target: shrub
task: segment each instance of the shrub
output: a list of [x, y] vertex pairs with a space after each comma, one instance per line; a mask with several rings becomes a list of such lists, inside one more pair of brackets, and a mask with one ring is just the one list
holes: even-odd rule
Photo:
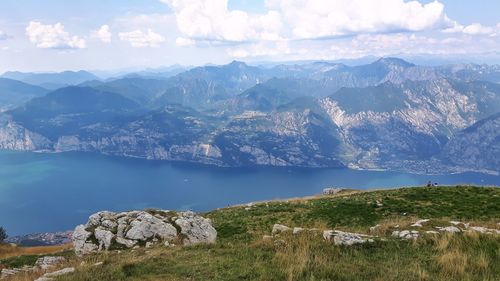
[[7, 235], [6, 230], [2, 227], [0, 227], [0, 243], [4, 242], [5, 238], [6, 240], [8, 236]]

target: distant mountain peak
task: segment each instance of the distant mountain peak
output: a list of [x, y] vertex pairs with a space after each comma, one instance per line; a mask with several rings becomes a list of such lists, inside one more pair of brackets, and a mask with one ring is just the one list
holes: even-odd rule
[[373, 64], [383, 64], [389, 66], [412, 67], [416, 65], [402, 59], [394, 57], [383, 57], [379, 59]]
[[233, 60], [232, 62], [228, 64], [228, 66], [235, 67], [244, 68], [242, 67], [247, 67], [247, 64], [246, 63], [241, 61]]

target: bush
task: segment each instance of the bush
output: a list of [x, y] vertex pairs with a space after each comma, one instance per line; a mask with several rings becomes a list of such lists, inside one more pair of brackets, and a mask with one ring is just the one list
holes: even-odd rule
[[7, 237], [6, 230], [2, 227], [0, 227], [0, 244], [2, 241], [3, 243], [6, 238], [7, 240], [8, 235]]

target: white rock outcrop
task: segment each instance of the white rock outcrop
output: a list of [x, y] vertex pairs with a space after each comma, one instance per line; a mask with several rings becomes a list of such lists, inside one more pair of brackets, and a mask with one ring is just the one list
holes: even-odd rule
[[272, 233], [273, 235], [278, 234], [283, 232], [287, 232], [293, 230], [289, 227], [284, 225], [278, 224], [274, 224], [272, 229]]
[[217, 233], [210, 220], [202, 217], [192, 212], [178, 212], [162, 210], [147, 210], [143, 211], [134, 211], [118, 213], [104, 211], [96, 213], [90, 216], [88, 222], [84, 225], [80, 225], [75, 228], [72, 238], [75, 251], [78, 255], [86, 254], [106, 250], [130, 248], [140, 246], [159, 244], [170, 245], [170, 242], [176, 242], [186, 245], [191, 245], [203, 243], [215, 243], [217, 237]]
[[345, 245], [350, 246], [356, 244], [362, 244], [368, 242], [374, 242], [374, 241], [370, 236], [362, 234], [356, 233], [345, 232], [336, 230], [327, 230], [323, 232], [323, 238], [328, 241], [331, 242], [336, 245]]
[[404, 230], [400, 231], [393, 231], [391, 235], [393, 237], [395, 237], [405, 239], [417, 239], [419, 236], [419, 231], [413, 230]]
[[49, 269], [67, 260], [64, 257], [60, 256], [43, 256], [45, 257], [38, 258], [35, 263], [35, 266], [39, 267], [40, 269], [45, 270]]

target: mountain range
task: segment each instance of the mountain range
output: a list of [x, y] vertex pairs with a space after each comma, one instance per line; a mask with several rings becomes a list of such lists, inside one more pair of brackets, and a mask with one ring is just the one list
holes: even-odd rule
[[[422, 173], [440, 173], [470, 171], [500, 173], [500, 66], [465, 64], [437, 66], [419, 66], [397, 58], [382, 58], [368, 64], [352, 66], [324, 61], [270, 66], [252, 66], [236, 61], [226, 65], [197, 67], [174, 74], [136, 74], [101, 80], [94, 75], [77, 72], [79, 79], [61, 74], [58, 79], [35, 78], [8, 72], [0, 82], [0, 108], [5, 108], [0, 117], [0, 148], [7, 149], [47, 151], [83, 151], [133, 157], [194, 162], [223, 166], [246, 166], [259, 165], [401, 170]], [[65, 85], [53, 90], [43, 88], [46, 83]]]

